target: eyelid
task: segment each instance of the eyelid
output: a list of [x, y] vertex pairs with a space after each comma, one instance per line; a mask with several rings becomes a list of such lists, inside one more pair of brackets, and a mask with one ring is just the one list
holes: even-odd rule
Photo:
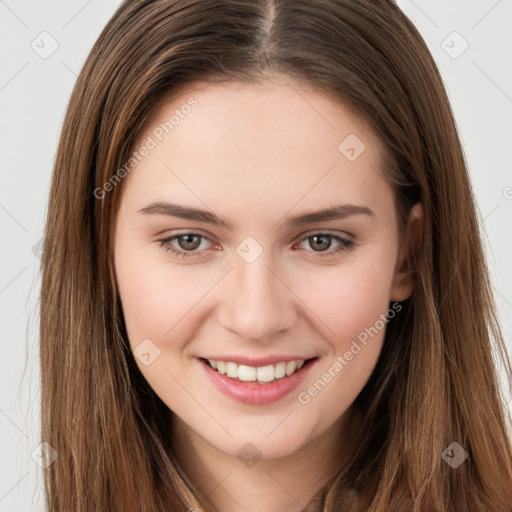
[[345, 231], [334, 230], [330, 229], [314, 229], [300, 234], [296, 239], [300, 241], [311, 236], [318, 235], [326, 235], [335, 237], [336, 236], [342, 238], [346, 237], [348, 239], [354, 239], [355, 237], [351, 234]]

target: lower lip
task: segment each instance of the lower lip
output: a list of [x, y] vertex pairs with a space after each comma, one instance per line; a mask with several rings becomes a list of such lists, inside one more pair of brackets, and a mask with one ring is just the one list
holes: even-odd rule
[[277, 401], [290, 393], [301, 384], [312, 366], [316, 363], [316, 359], [310, 360], [300, 369], [296, 371], [291, 375], [274, 381], [270, 383], [260, 384], [253, 382], [246, 382], [231, 378], [224, 375], [215, 370], [203, 359], [198, 359], [201, 365], [212, 382], [218, 389], [230, 397], [245, 404], [260, 405], [271, 403]]

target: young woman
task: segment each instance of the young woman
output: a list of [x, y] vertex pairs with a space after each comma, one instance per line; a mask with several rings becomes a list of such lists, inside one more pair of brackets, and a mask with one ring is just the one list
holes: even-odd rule
[[466, 165], [445, 89], [432, 57], [417, 30], [392, 1], [308, 0], [126, 0], [104, 29], [81, 72], [70, 101], [55, 162], [44, 245], [41, 309], [42, 437], [59, 455], [44, 472], [48, 511], [196, 511], [507, 512], [512, 507], [512, 451], [495, 359], [500, 358], [512, 373], [496, 317]]

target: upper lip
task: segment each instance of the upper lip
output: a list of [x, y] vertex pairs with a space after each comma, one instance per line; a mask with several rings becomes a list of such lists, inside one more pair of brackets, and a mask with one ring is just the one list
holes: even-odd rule
[[285, 355], [274, 355], [262, 357], [250, 357], [230, 355], [226, 355], [207, 357], [203, 358], [216, 361], [233, 362], [239, 365], [242, 365], [254, 367], [261, 367], [276, 364], [280, 362], [286, 362], [312, 359], [317, 356], [306, 357], [308, 356], [295, 356], [287, 354]]

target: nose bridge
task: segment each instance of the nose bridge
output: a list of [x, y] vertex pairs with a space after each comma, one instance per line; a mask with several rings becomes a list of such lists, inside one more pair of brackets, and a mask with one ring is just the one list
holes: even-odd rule
[[256, 341], [269, 339], [274, 334], [290, 328], [295, 320], [295, 311], [291, 293], [276, 275], [277, 273], [271, 267], [270, 255], [264, 251], [255, 261], [247, 262], [241, 257], [236, 256], [234, 264], [235, 267], [231, 273], [225, 296], [222, 301], [220, 317], [220, 322], [225, 328], [235, 332], [247, 339]]

